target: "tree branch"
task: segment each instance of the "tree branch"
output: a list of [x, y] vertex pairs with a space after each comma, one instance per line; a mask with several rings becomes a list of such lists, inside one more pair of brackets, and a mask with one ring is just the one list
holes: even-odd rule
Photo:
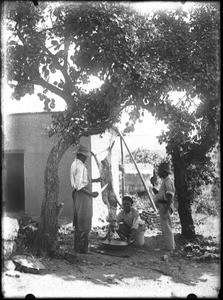
[[67, 88], [66, 95], [67, 101], [69, 101], [68, 105], [72, 105], [73, 99], [72, 94], [71, 96], [72, 90], [72, 85], [71, 81], [67, 72], [67, 64], [68, 56], [69, 42], [65, 43], [65, 50], [64, 61], [64, 65], [62, 66], [59, 62], [56, 55], [55, 55], [51, 52], [49, 50], [44, 44], [43, 47], [43, 48], [51, 58], [53, 61], [53, 62], [59, 71], [60, 70], [63, 76], [64, 76], [66, 88]]
[[64, 55], [65, 53], [64, 58], [64, 63], [63, 68], [64, 66], [65, 70], [67, 70], [68, 64], [68, 52], [70, 44], [69, 40], [66, 40], [65, 38], [64, 45]]
[[53, 62], [57, 68], [57, 69], [61, 71], [64, 76], [63, 72], [64, 70], [63, 71], [63, 66], [61, 65], [57, 59], [56, 55], [55, 55], [51, 52], [50, 51], [45, 45], [42, 45], [44, 51], [50, 56], [53, 61]]
[[[64, 99], [68, 106], [72, 106], [73, 100], [73, 98], [71, 94], [71, 90], [69, 88], [68, 91], [61, 90], [55, 86], [44, 80], [43, 78], [39, 77], [38, 79], [34, 79], [33, 82], [34, 84], [39, 85], [47, 89], [53, 93], [54, 93]], [[54, 55], [49, 51], [45, 45], [42, 45], [44, 51], [50, 56], [57, 68], [58, 69], [60, 70], [63, 75], [66, 82], [69, 87], [70, 87], [70, 80], [68, 75], [65, 71], [63, 67], [58, 61], [55, 55]], [[16, 28], [19, 39], [20, 39], [24, 46], [25, 48], [26, 43], [25, 39], [23, 37], [19, 32], [18, 23], [17, 23], [15, 28]], [[27, 62], [25, 62], [25, 70], [29, 75], [32, 79], [33, 75], [29, 72], [29, 67], [27, 64]]]
[[40, 78], [33, 80], [33, 83], [37, 85], [39, 85], [47, 89], [53, 93], [59, 96], [64, 99], [66, 103], [67, 102], [66, 95], [66, 93], [62, 90], [61, 90], [55, 86], [49, 83], [42, 78], [40, 76]]

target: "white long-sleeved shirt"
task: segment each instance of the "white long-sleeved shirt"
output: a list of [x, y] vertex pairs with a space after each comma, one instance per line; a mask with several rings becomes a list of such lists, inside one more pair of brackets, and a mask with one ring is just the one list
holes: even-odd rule
[[79, 190], [85, 187], [89, 184], [88, 172], [86, 167], [84, 163], [80, 160], [76, 158], [71, 165], [70, 173], [70, 177], [71, 185], [73, 188], [74, 189]]

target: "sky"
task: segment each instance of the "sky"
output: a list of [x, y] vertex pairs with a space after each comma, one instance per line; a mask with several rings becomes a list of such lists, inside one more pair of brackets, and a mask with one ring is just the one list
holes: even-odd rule
[[184, 1], [130, 1], [132, 7], [142, 14], [145, 14], [151, 11], [163, 10], [176, 9], [181, 8], [186, 11], [190, 9], [196, 5], [200, 1], [186, 1], [183, 4]]
[[[144, 148], [155, 151], [156, 150], [163, 152], [165, 152], [165, 144], [161, 145], [158, 142], [157, 136], [161, 134], [162, 130], [167, 130], [167, 126], [163, 122], [159, 121], [156, 121], [152, 114], [147, 111], [144, 111], [144, 115], [143, 120], [142, 122], [137, 121], [134, 127], [135, 131], [124, 135], [127, 144], [131, 151], [132, 150], [136, 149], [139, 147]], [[128, 113], [124, 112], [122, 116], [122, 124], [119, 125], [119, 129], [122, 133], [125, 127], [125, 123], [129, 120]]]

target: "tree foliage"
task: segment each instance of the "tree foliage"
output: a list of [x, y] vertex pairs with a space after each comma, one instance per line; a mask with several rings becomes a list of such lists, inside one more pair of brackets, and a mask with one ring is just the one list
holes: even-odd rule
[[[65, 100], [71, 112], [67, 116], [64, 128], [77, 128], [78, 123], [68, 124], [67, 121], [77, 117], [72, 115], [75, 111], [79, 120], [78, 111], [84, 116], [83, 112], [92, 110], [92, 114], [86, 113], [86, 127], [98, 120], [100, 122], [110, 119], [114, 122], [118, 120], [119, 113], [126, 106], [132, 105], [133, 110], [130, 116], [133, 122], [140, 117], [140, 108], [144, 107], [153, 113], [158, 118], [164, 119], [167, 124], [183, 120], [177, 126], [183, 128], [189, 126], [183, 132], [196, 129], [199, 133], [191, 139], [191, 144], [195, 144], [204, 128], [212, 132], [209, 122], [216, 120], [216, 109], [219, 112], [219, 9], [212, 4], [199, 5], [197, 9], [190, 12], [189, 20], [187, 13], [182, 10], [172, 11], [160, 11], [150, 16], [141, 16], [124, 4], [103, 2], [97, 3], [74, 3], [66, 2], [54, 7], [47, 7], [44, 3], [35, 8], [31, 2], [25, 1], [10, 5], [7, 18], [11, 21], [10, 26], [18, 40], [10, 39], [7, 47], [8, 51], [7, 67], [9, 80], [14, 88], [14, 98], [19, 99], [27, 93], [33, 94], [34, 85], [40, 85], [44, 92], [39, 94], [40, 100], [44, 101], [46, 109], [54, 108], [54, 100], [46, 96], [48, 90]], [[82, 93], [78, 84], [88, 82], [90, 75], [95, 75], [104, 81], [102, 87], [88, 95]], [[186, 97], [176, 106], [169, 101], [169, 91], [186, 91]], [[51, 134], [57, 133], [57, 127], [61, 134], [65, 119], [60, 115]], [[193, 105], [195, 95], [199, 97], [201, 103], [194, 114], [188, 112], [189, 107]]]
[[[187, 50], [186, 53], [187, 59], [185, 64], [180, 63], [179, 66], [182, 78], [185, 76], [184, 81], [189, 83], [188, 90], [186, 84], [185, 87], [186, 94], [184, 99], [179, 99], [178, 104], [173, 107], [170, 106], [169, 113], [165, 115], [163, 119], [168, 123], [169, 131], [164, 134], [160, 137], [160, 141], [164, 141], [168, 143], [167, 150], [169, 154], [179, 156], [180, 161], [183, 161], [186, 171], [185, 175], [188, 185], [187, 198], [192, 201], [194, 197], [197, 193], [203, 182], [208, 183], [212, 183], [217, 180], [214, 165], [209, 154], [214, 148], [219, 140], [220, 128], [220, 122], [219, 63], [219, 9], [215, 5], [209, 4], [205, 4], [191, 12], [189, 22], [190, 28], [188, 37], [185, 42]], [[197, 95], [200, 104], [193, 103]], [[195, 108], [191, 109], [192, 103]]]
[[[37, 8], [28, 2], [20, 2], [9, 9], [8, 17], [15, 35], [19, 40], [10, 39], [8, 46], [8, 63], [7, 67], [9, 80], [14, 90], [14, 98], [18, 100], [27, 93], [33, 94], [35, 84], [43, 87], [43, 92], [38, 94], [40, 100], [44, 101], [46, 111], [55, 106], [54, 100], [47, 96], [48, 91], [64, 99], [68, 107], [65, 114], [55, 114], [53, 124], [50, 131], [50, 135], [56, 134], [63, 135], [73, 132], [77, 132], [77, 127], [82, 132], [93, 125], [98, 124], [102, 125], [99, 130], [106, 129], [119, 118], [121, 110], [129, 103], [132, 92], [125, 87], [132, 84], [132, 71], [131, 63], [136, 52], [134, 39], [135, 39], [132, 23], [136, 18], [134, 12], [124, 5], [106, 3], [82, 3], [74, 4], [68, 3], [55, 8], [47, 8], [43, 5]], [[81, 91], [77, 83], [87, 83], [90, 75], [96, 75], [105, 82], [100, 89], [87, 95]], [[52, 80], [54, 74], [56, 74], [56, 80]]]

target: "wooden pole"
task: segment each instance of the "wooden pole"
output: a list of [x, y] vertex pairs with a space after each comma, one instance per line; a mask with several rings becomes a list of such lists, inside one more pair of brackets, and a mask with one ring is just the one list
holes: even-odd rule
[[150, 201], [155, 212], [157, 212], [157, 209], [153, 200], [150, 194], [148, 189], [147, 188], [146, 184], [138, 167], [133, 156], [128, 147], [123, 136], [116, 127], [115, 129], [121, 138], [125, 145], [127, 150], [128, 150], [129, 153], [137, 170], [144, 187], [148, 195]]
[[[122, 199], [123, 199], [125, 192], [125, 182], [124, 171], [122, 168]], [[124, 167], [124, 161], [123, 148], [123, 144], [121, 136], [120, 138], [121, 154], [121, 162], [123, 169]]]

